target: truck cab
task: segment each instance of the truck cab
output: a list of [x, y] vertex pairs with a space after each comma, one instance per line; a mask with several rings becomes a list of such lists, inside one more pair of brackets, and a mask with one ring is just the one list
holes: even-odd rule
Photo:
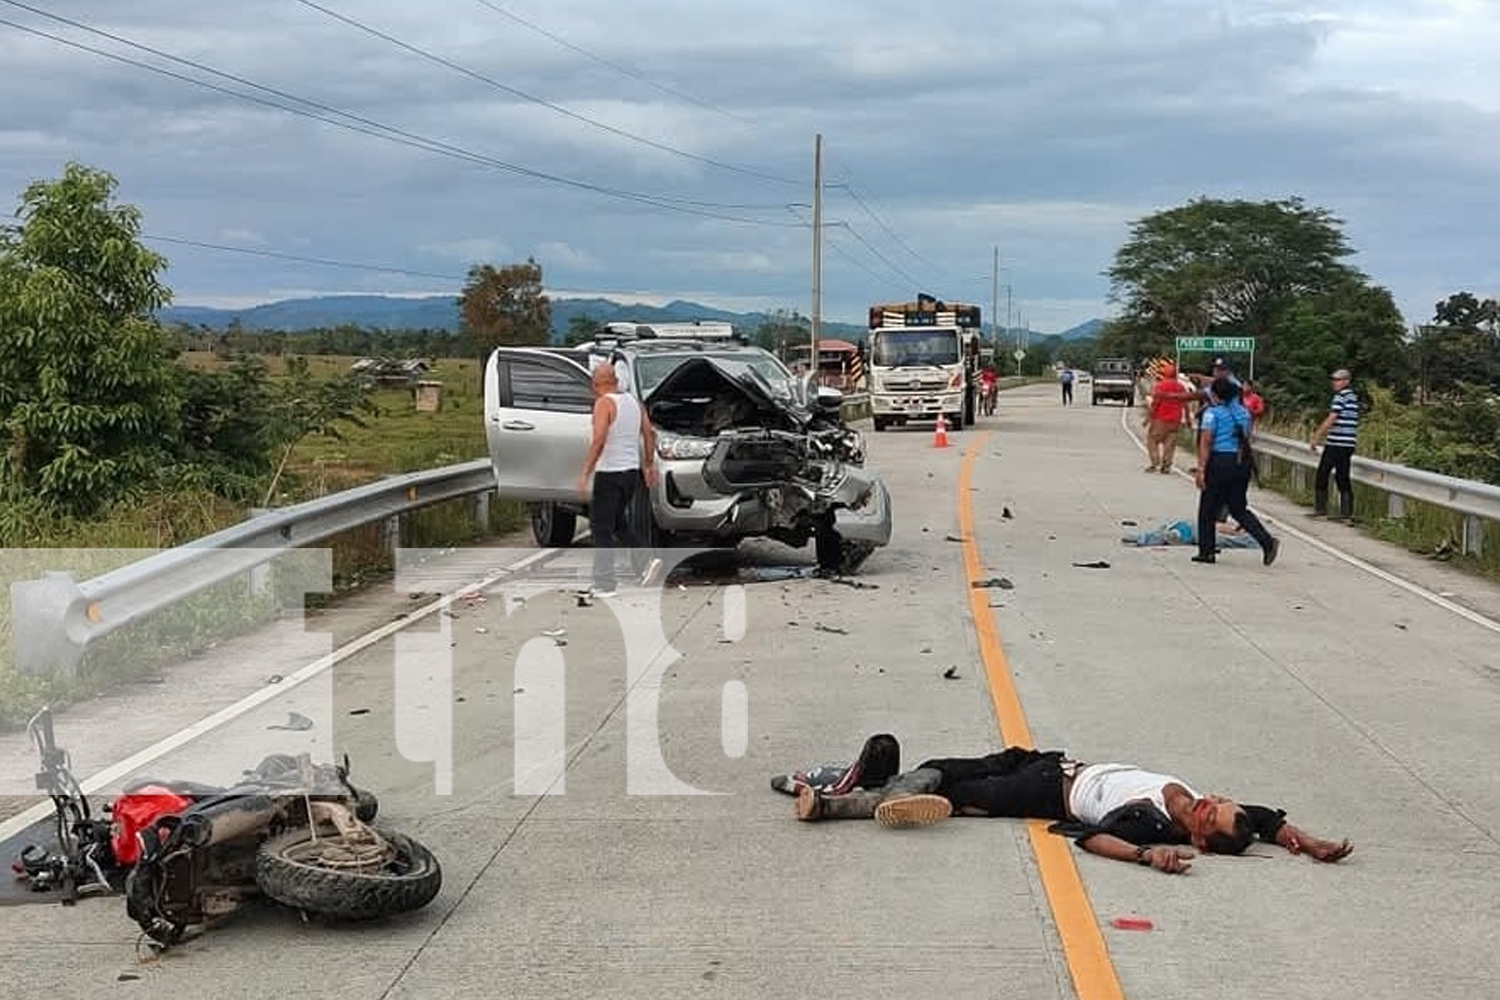
[[1136, 398], [1136, 384], [1134, 366], [1130, 360], [1125, 358], [1103, 358], [1095, 360], [1092, 370], [1091, 393], [1091, 405], [1097, 405], [1103, 399], [1119, 399], [1127, 406], [1133, 406]]

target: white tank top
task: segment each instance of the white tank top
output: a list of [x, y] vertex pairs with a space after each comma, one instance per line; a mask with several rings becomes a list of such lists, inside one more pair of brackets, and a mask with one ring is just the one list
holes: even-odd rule
[[628, 393], [617, 392], [608, 394], [615, 406], [615, 415], [608, 430], [603, 451], [596, 467], [596, 471], [607, 472], [631, 471], [641, 468], [640, 446], [641, 412], [638, 401]]
[[1072, 786], [1070, 807], [1073, 815], [1084, 823], [1097, 824], [1109, 813], [1125, 803], [1141, 799], [1147, 799], [1162, 812], [1166, 812], [1163, 790], [1166, 784], [1175, 783], [1184, 787], [1195, 799], [1199, 795], [1177, 777], [1151, 772], [1129, 764], [1110, 763], [1089, 765], [1080, 770]]

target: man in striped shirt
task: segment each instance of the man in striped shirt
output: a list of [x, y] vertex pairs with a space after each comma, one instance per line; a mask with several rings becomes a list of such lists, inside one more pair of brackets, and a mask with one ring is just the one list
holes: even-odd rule
[[1353, 520], [1353, 498], [1350, 467], [1357, 441], [1357, 431], [1360, 419], [1360, 402], [1350, 386], [1350, 371], [1342, 368], [1332, 372], [1331, 378], [1334, 391], [1328, 415], [1313, 433], [1309, 447], [1316, 453], [1320, 441], [1325, 442], [1315, 478], [1314, 508], [1309, 517], [1327, 517], [1329, 479], [1332, 474], [1340, 494], [1340, 520], [1351, 524]]

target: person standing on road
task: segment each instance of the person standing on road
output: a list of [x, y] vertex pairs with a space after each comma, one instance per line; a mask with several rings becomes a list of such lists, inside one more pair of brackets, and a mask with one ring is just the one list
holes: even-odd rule
[[1171, 473], [1179, 429], [1187, 424], [1185, 402], [1194, 395], [1178, 380], [1175, 365], [1168, 363], [1162, 366], [1159, 377], [1151, 389], [1143, 422], [1147, 431], [1147, 451], [1150, 462], [1145, 472]]
[[656, 446], [654, 430], [634, 395], [619, 390], [618, 376], [612, 364], [603, 361], [593, 368], [592, 383], [595, 398], [592, 420], [592, 438], [578, 482], [579, 496], [589, 497], [589, 520], [594, 549], [592, 594], [601, 597], [613, 596], [616, 591], [614, 548], [617, 543], [628, 547], [643, 585], [649, 585], [661, 568], [661, 560], [644, 547], [646, 540], [639, 538], [630, 517], [630, 505], [643, 485], [648, 490], [655, 484], [656, 472], [654, 461]]
[[1353, 851], [1350, 841], [1333, 842], [1312, 835], [1286, 822], [1284, 810], [1242, 804], [1219, 795], [1201, 795], [1177, 777], [1125, 763], [1084, 763], [1061, 751], [1011, 747], [981, 757], [928, 759], [915, 770], [886, 776], [899, 761], [899, 745], [891, 734], [878, 734], [865, 744], [882, 743], [884, 752], [865, 771], [880, 765], [880, 774], [846, 774], [827, 790], [807, 781], [785, 785], [797, 794], [796, 814], [799, 820], [872, 819], [889, 828], [929, 825], [952, 816], [1054, 820], [1048, 831], [1069, 837], [1090, 853], [1175, 874], [1188, 871], [1193, 853], [1177, 845], [1193, 845], [1199, 852], [1241, 855], [1257, 838], [1324, 862], [1337, 862]]
[[1272, 565], [1279, 551], [1279, 543], [1247, 507], [1247, 496], [1253, 458], [1250, 447], [1253, 420], [1239, 399], [1240, 385], [1221, 377], [1210, 386], [1210, 405], [1205, 407], [1200, 422], [1195, 479], [1200, 495], [1198, 514], [1198, 554], [1192, 557], [1195, 562], [1216, 563], [1216, 524], [1222, 507], [1261, 544], [1264, 566]]
[[1071, 405], [1073, 397], [1074, 372], [1070, 366], [1065, 366], [1062, 370], [1059, 377], [1061, 386], [1063, 405]]
[[1316, 453], [1320, 441], [1325, 442], [1315, 477], [1314, 509], [1309, 516], [1327, 517], [1330, 472], [1335, 480], [1340, 496], [1340, 519], [1347, 523], [1353, 521], [1353, 497], [1350, 469], [1357, 442], [1357, 432], [1361, 416], [1359, 399], [1350, 386], [1351, 374], [1349, 370], [1341, 368], [1332, 373], [1331, 378], [1334, 391], [1328, 415], [1313, 433], [1308, 447]]

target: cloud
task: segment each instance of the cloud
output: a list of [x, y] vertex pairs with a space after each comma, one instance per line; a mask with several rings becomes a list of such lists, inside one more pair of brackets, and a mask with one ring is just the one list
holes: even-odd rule
[[[1109, 311], [1101, 275], [1135, 218], [1199, 195], [1260, 198], [1299, 194], [1344, 218], [1361, 267], [1389, 288], [1414, 322], [1452, 289], [1496, 294], [1491, 234], [1500, 220], [1500, 151], [1483, 141], [1500, 123], [1500, 92], [1489, 86], [1486, 54], [1500, 42], [1500, 21], [1481, 0], [1240, 0], [1210, 4], [1185, 0], [952, 0], [920, 10], [889, 0], [734, 5], [682, 0], [507, 2], [507, 9], [661, 86], [618, 72], [468, 0], [433, 8], [387, 0], [324, 0], [328, 7], [471, 70], [466, 75], [286, 0], [251, 0], [228, 7], [150, 0], [121, 4], [52, 0], [46, 11], [253, 82], [265, 90], [7, 6], [3, 18], [223, 88], [212, 90], [0, 25], [9, 102], [0, 148], [0, 198], [76, 159], [112, 171], [153, 234], [407, 269], [415, 274], [364, 272], [172, 245], [169, 279], [179, 302], [270, 297], [290, 287], [417, 292], [476, 261], [539, 260], [549, 287], [639, 289], [662, 296], [810, 311], [811, 249], [810, 204], [815, 133], [825, 136], [824, 316], [858, 321], [868, 304], [925, 291], [989, 305], [991, 248], [999, 245], [1016, 312], [1059, 329]], [[539, 98], [608, 129], [540, 105]]]

